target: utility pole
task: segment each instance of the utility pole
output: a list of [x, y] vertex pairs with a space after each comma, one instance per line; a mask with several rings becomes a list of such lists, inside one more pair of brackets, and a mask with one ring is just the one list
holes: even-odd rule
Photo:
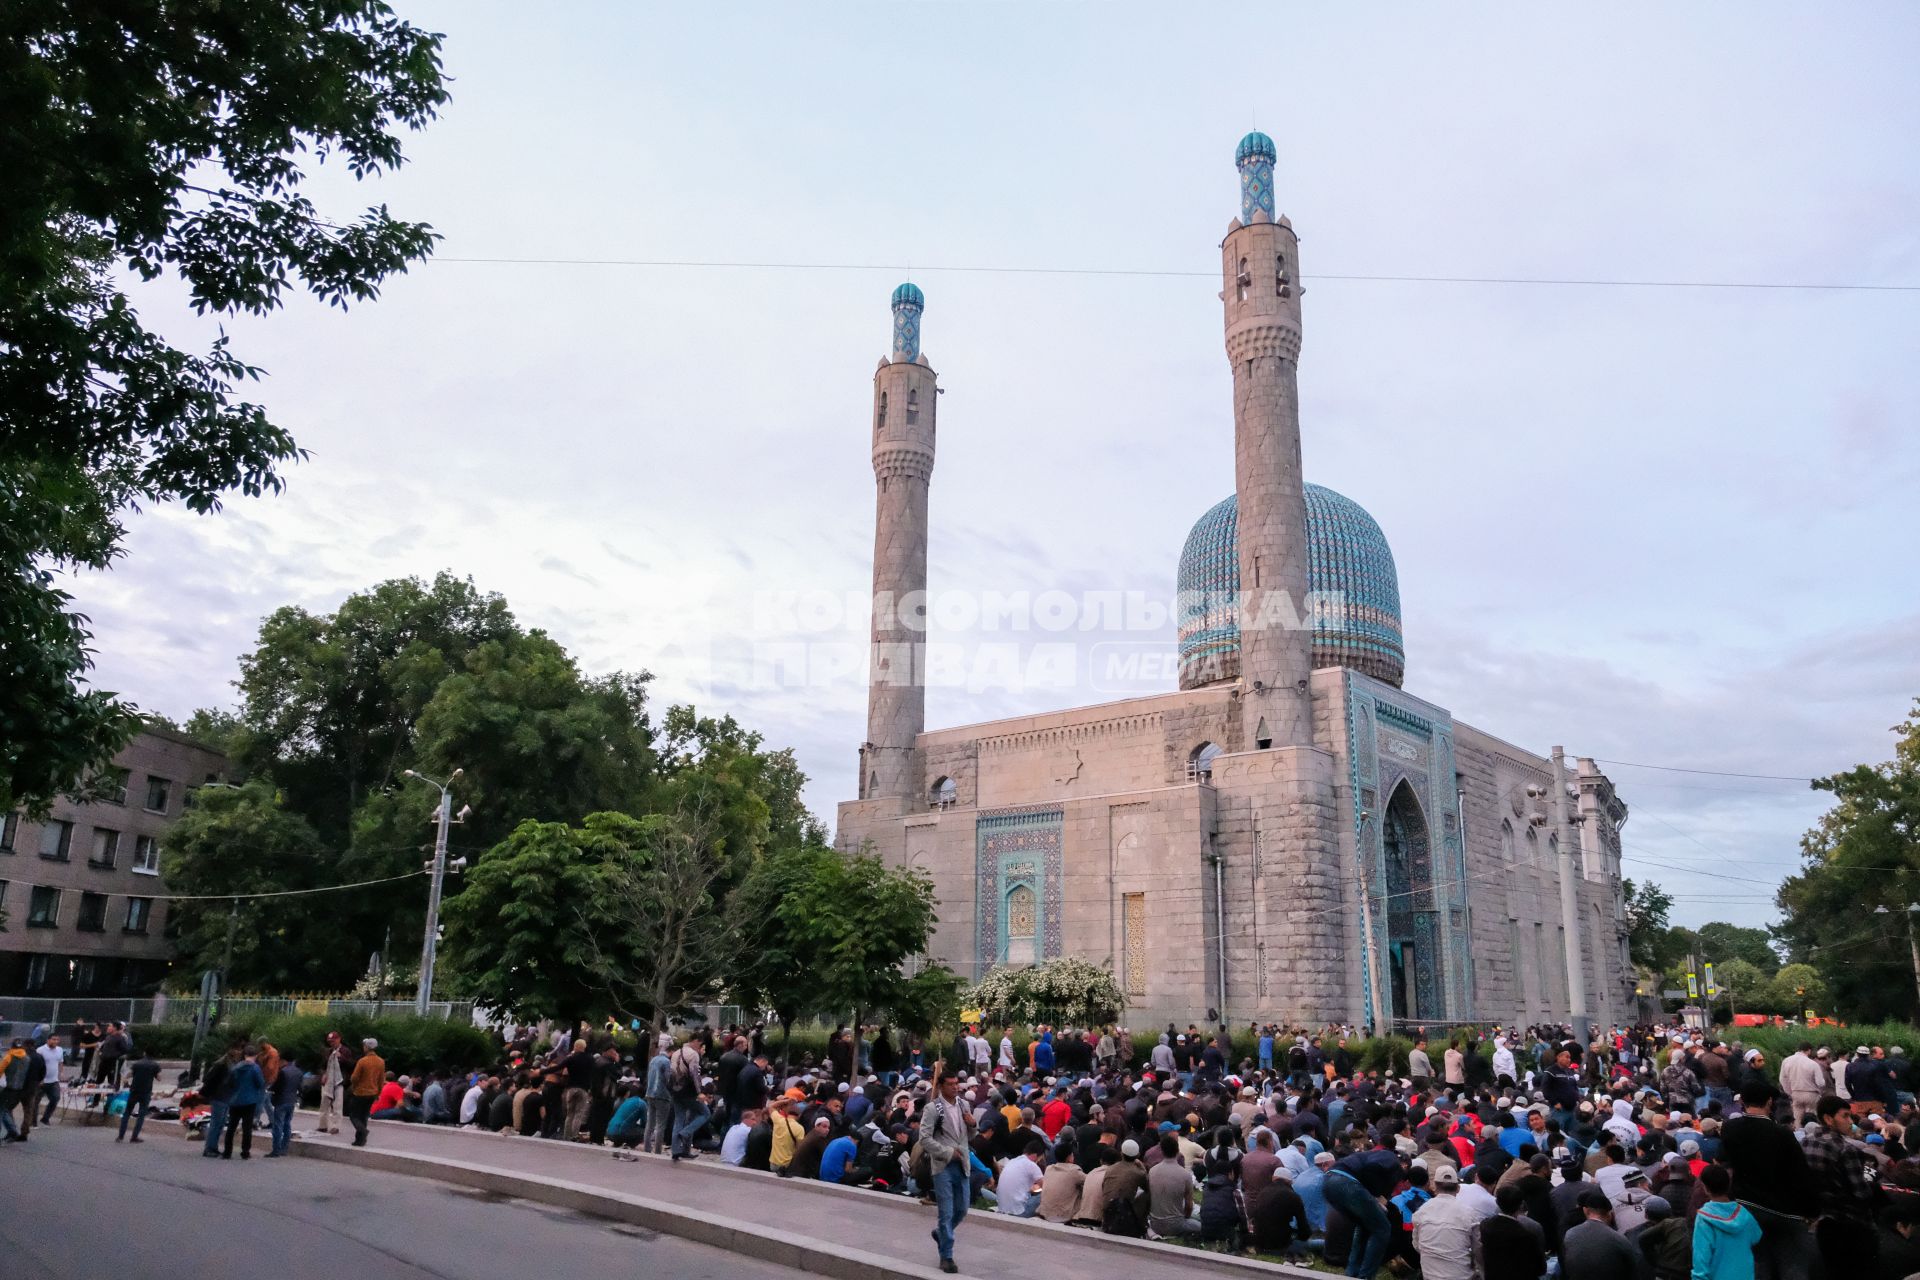
[[1568, 977], [1570, 1014], [1576, 1039], [1584, 1052], [1591, 1039], [1585, 994], [1575, 862], [1578, 851], [1571, 836], [1567, 813], [1567, 789], [1563, 747], [1552, 747], [1552, 820], [1561, 859], [1559, 869], [1566, 972]]
[[415, 1010], [418, 1016], [426, 1017], [430, 1007], [438, 938], [439, 916], [445, 874], [448, 868], [448, 827], [453, 820], [449, 785], [463, 772], [457, 767], [444, 785], [411, 770], [406, 770], [404, 776], [427, 782], [440, 792], [434, 855], [430, 865], [431, 881]]

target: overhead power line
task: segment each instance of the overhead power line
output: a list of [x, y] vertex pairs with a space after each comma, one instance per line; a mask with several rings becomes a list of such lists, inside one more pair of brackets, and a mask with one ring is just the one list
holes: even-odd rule
[[1775, 775], [1726, 771], [1633, 762], [1596, 757], [1590, 757], [1597, 762], [1619, 766], [1696, 775], [1810, 784], [1813, 779], [1807, 776]]
[[[436, 255], [427, 262], [470, 265], [523, 265], [718, 270], [839, 271], [1197, 279], [1217, 278], [1218, 272], [1129, 268], [1011, 266], [991, 264], [907, 264], [723, 260]], [[1302, 273], [1306, 281], [1602, 288], [1920, 293], [1920, 284], [1886, 284], [1855, 282], [1744, 281], [1554, 277], [1419, 275], [1374, 273]]]
[[[289, 890], [188, 895], [182, 894], [152, 894], [114, 890], [99, 891], [102, 897], [142, 898], [152, 901], [225, 901], [279, 898], [336, 892], [372, 886], [427, 875], [428, 871], [423, 869], [386, 877], [343, 884]], [[64, 891], [79, 888], [88, 893], [97, 892], [83, 886], [46, 884], [15, 880], [10, 883], [26, 888], [50, 888]]]

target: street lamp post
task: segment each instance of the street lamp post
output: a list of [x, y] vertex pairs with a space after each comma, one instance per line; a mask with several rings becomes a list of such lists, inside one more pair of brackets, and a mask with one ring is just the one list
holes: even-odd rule
[[452, 815], [450, 785], [464, 771], [457, 767], [443, 784], [409, 769], [402, 776], [433, 785], [440, 792], [434, 855], [430, 864], [431, 880], [420, 973], [415, 1005], [417, 1016], [426, 1017], [430, 1008], [438, 939], [439, 915], [445, 874], [448, 868], [448, 828], [451, 823], [463, 821], [470, 810], [465, 806], [457, 819]]

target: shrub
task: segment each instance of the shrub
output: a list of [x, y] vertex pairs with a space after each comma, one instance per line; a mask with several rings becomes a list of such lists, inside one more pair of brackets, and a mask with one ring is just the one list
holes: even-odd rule
[[362, 1039], [370, 1037], [378, 1040], [378, 1053], [392, 1071], [416, 1073], [436, 1068], [460, 1071], [492, 1065], [501, 1057], [501, 1044], [492, 1033], [466, 1023], [399, 1015], [374, 1018], [358, 1013], [341, 1015], [286, 1015], [269, 1019], [253, 1029], [253, 1038], [267, 1041], [309, 1070], [321, 1060], [327, 1032], [337, 1030], [351, 1049], [357, 1052]]

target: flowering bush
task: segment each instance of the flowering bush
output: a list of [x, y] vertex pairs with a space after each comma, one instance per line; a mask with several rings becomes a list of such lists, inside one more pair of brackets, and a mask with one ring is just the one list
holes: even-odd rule
[[1115, 978], [1107, 971], [1078, 958], [1061, 957], [1030, 967], [996, 967], [962, 997], [963, 1007], [980, 1010], [985, 1021], [1002, 1024], [1032, 1024], [1042, 1022], [1086, 1028], [1117, 1020], [1126, 1000]]

